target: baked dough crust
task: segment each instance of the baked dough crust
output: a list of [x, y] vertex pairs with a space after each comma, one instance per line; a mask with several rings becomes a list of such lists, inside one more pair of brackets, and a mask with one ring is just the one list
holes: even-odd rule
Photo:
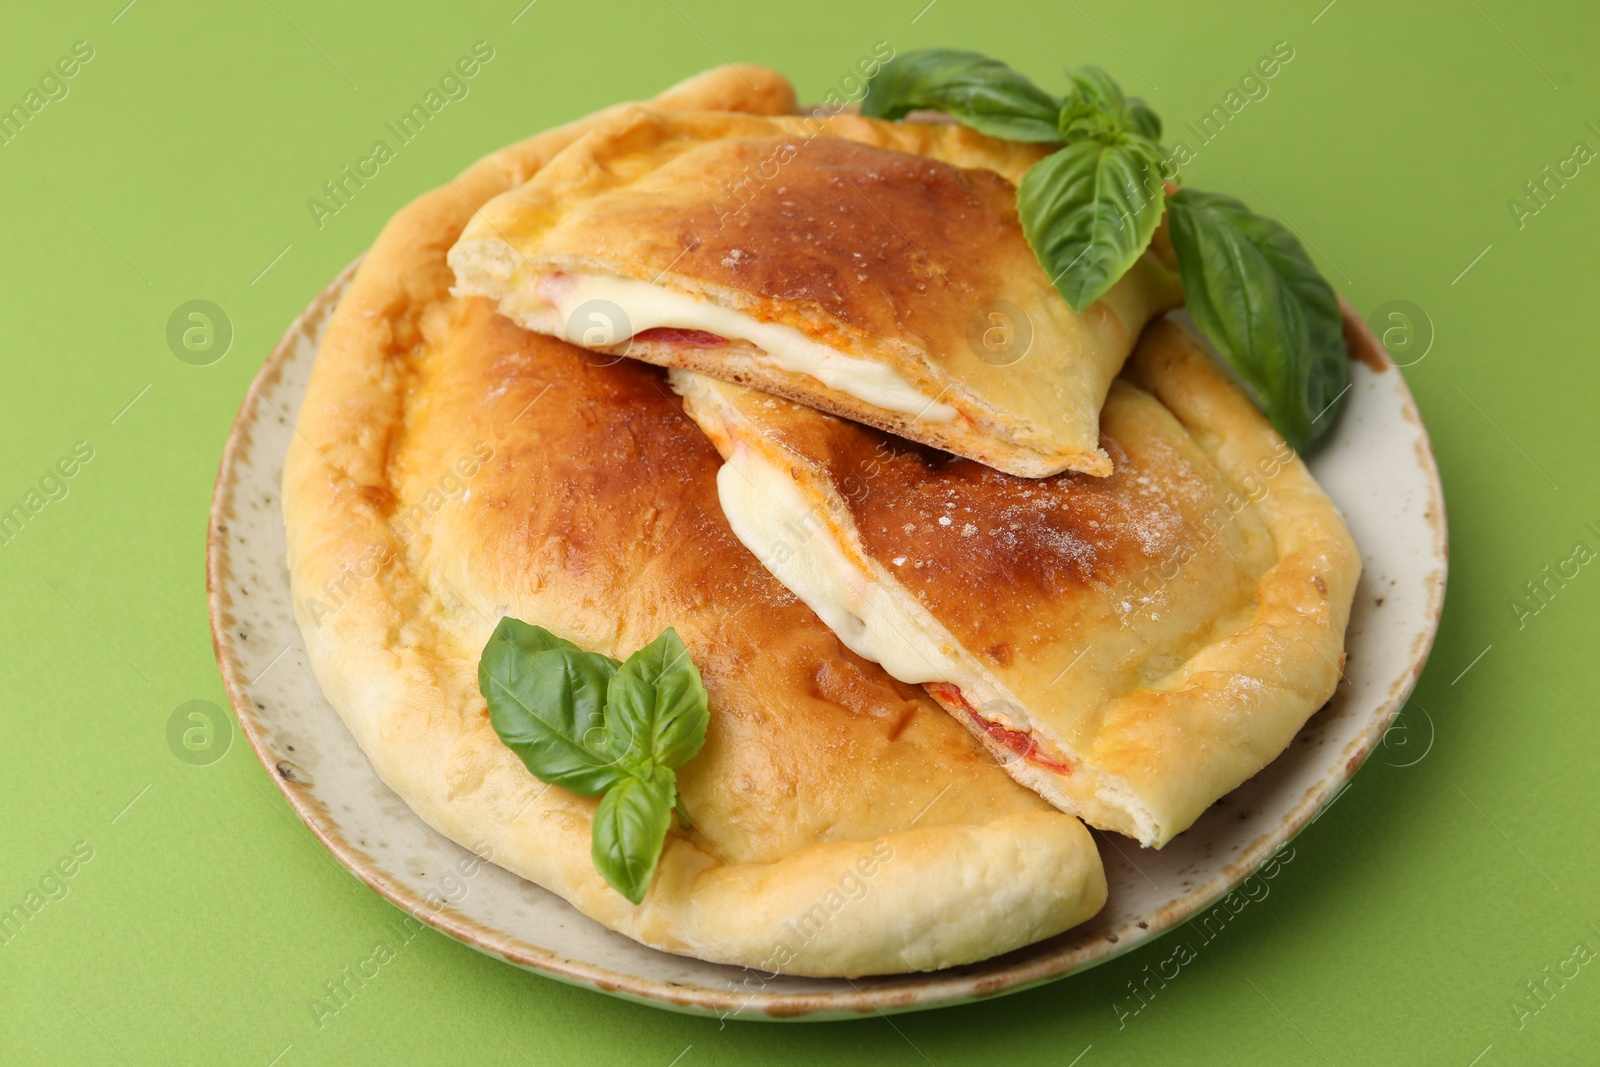
[[[1333, 692], [1342, 671], [1344, 633], [1361, 561], [1344, 523], [1303, 464], [1183, 327], [1164, 319], [1149, 327], [1103, 410], [1104, 443], [1118, 470], [1103, 481], [1069, 473], [1043, 481], [1024, 481], [795, 405], [684, 371], [671, 372], [688, 410], [742, 476], [721, 480], [724, 509], [745, 542], [860, 653], [881, 661], [900, 679], [922, 683], [998, 757], [1017, 780], [1090, 823], [1158, 847], [1189, 826], [1208, 806], [1270, 762]], [[819, 517], [815, 532], [774, 550], [757, 510], [775, 505], [742, 503], [766, 470], [799, 490], [798, 511]]]
[[[623, 111], [576, 142], [537, 177], [487, 204], [450, 254], [461, 292], [490, 297], [511, 318], [528, 329], [565, 337], [574, 331], [557, 293], [577, 279], [625, 279], [690, 299], [699, 316], [707, 304], [786, 328], [900, 382], [908, 399], [897, 407], [882, 395], [829, 384], [747, 340], [688, 343], [639, 339], [583, 343], [664, 366], [688, 368], [776, 394], [1031, 478], [1073, 469], [1103, 477], [1112, 466], [1098, 446], [1098, 415], [1109, 386], [1149, 317], [1181, 301], [1176, 275], [1148, 252], [1106, 297], [1079, 315], [1056, 293], [1021, 232], [1013, 182], [1048, 149], [989, 138], [954, 123], [886, 122], [852, 115], [764, 117], [639, 107]], [[993, 328], [1013, 330], [1012, 347], [995, 353], [981, 342]]]
[[[386, 783], [434, 828], [564, 898], [607, 927], [665, 951], [791, 974], [851, 976], [938, 968], [984, 958], [1060, 932], [1093, 915], [1105, 901], [1105, 877], [1088, 830], [1018, 786], [917, 687], [904, 685], [848, 651], [731, 536], [715, 497], [716, 450], [683, 414], [660, 370], [630, 360], [599, 368], [587, 352], [516, 327], [480, 298], [452, 297], [446, 254], [476, 207], [517, 184], [610, 112], [549, 132], [493, 155], [398, 213], [376, 241], [332, 319], [301, 410], [284, 471], [284, 503], [295, 610], [319, 684]], [[543, 625], [594, 650], [622, 657], [673, 624], [687, 643], [710, 692], [711, 720], [703, 752], [679, 771], [680, 796], [694, 826], [672, 830], [649, 894], [635, 907], [603, 881], [589, 858], [593, 801], [542, 785], [495, 736], [475, 681], [478, 653], [502, 613]], [[745, 66], [712, 71], [662, 94], [662, 106], [782, 112], [793, 107], [791, 88], [776, 72]]]

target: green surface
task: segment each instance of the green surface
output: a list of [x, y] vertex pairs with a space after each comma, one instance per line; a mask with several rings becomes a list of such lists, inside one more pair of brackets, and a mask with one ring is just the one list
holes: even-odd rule
[[[1467, 0], [1412, 9], [1360, 0], [1194, 5], [924, 0], [773, 5], [647, 0], [627, 6], [536, 0], [456, 4], [365, 14], [310, 0], [252, 0], [236, 5], [104, 0], [87, 6], [9, 5], [0, 39], [0, 101], [9, 107], [81, 39], [95, 54], [0, 152], [5, 375], [0, 391], [0, 510], [21, 502], [80, 440], [93, 451], [0, 550], [2, 909], [55, 893], [0, 949], [0, 1060], [10, 1063], [571, 1063], [1039, 1063], [1276, 1062], [1481, 1064], [1594, 1062], [1600, 1028], [1600, 932], [1595, 705], [1600, 569], [1586, 565], [1519, 616], [1510, 604], [1584, 542], [1600, 550], [1594, 320], [1600, 167], [1585, 165], [1520, 226], [1507, 202], [1581, 140], [1600, 150], [1596, 7]], [[406, 200], [507, 141], [734, 57], [775, 64], [818, 99], [881, 39], [899, 48], [959, 44], [999, 55], [1058, 91], [1062, 65], [1101, 62], [1178, 128], [1210, 109], [1280, 40], [1295, 57], [1186, 170], [1194, 185], [1233, 193], [1299, 227], [1331, 281], [1365, 314], [1395, 299], [1425, 308], [1438, 334], [1430, 353], [1406, 372], [1432, 432], [1450, 503], [1453, 578], [1438, 644], [1406, 717], [1410, 741], [1380, 751], [1256, 901], [1132, 1016], [1128, 985], [1173, 953], [1171, 938], [1073, 979], [981, 1006], [846, 1024], [782, 1027], [677, 1017], [514, 971], [430, 931], [419, 932], [349, 1005], [319, 1026], [308, 1001], [392, 932], [400, 913], [339, 870], [291, 814], [242, 742], [210, 766], [178, 759], [167, 724], [186, 701], [225, 703], [207, 632], [202, 564], [208, 502], [221, 446], [246, 384], [286, 324]], [[495, 58], [346, 208], [317, 227], [305, 203], [480, 39]], [[211, 366], [186, 365], [167, 347], [168, 316], [190, 299], [216, 302], [233, 323], [232, 350]]]

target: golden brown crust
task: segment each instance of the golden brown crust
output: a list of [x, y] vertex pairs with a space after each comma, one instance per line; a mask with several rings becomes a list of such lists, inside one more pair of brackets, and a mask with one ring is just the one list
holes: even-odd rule
[[[792, 406], [761, 405], [762, 427], [772, 440], [815, 463], [843, 500], [867, 554], [887, 568], [963, 642], [999, 668], [1074, 643], [1074, 634], [1052, 626], [1064, 618], [1091, 618], [1121, 609], [1123, 600], [1143, 596], [1166, 558], [1189, 540], [1233, 488], [1162, 406], [1141, 390], [1117, 381], [1102, 412], [1102, 447], [1117, 459], [1116, 472], [1105, 479], [1068, 475], [1045, 479], [1020, 479], [965, 459]], [[1204, 575], [1229, 585], [1250, 584], [1270, 561], [1271, 540], [1251, 512], [1204, 544]], [[1212, 589], [1189, 589], [1192, 598], [1169, 594], [1168, 600], [1197, 600], [1216, 610]], [[973, 590], [1004, 590], [1004, 596], [986, 598], [981, 612], [972, 610]], [[1131, 599], [1123, 612], [1136, 628], [1139, 616]], [[1058, 671], [1064, 662], [1040, 665]]]
[[[1178, 298], [1171, 273], [1149, 256], [1105, 300], [1077, 316], [1055, 292], [1023, 236], [1015, 208], [1015, 180], [1045, 149], [991, 140], [954, 124], [888, 123], [853, 116], [764, 118], [638, 109], [620, 116], [574, 145], [535, 180], [488, 205], [450, 255], [463, 291], [492, 297], [517, 322], [544, 333], [564, 330], [552, 291], [573, 277], [618, 277], [643, 282], [790, 328], [840, 353], [888, 368], [929, 403], [954, 408], [954, 419], [935, 418], [917, 405], [903, 411], [826, 384], [749, 344], [684, 344], [649, 340], [600, 347], [663, 365], [684, 367], [760, 388], [1030, 477], [1069, 468], [1109, 474], [1109, 462], [1097, 448], [1096, 418], [1107, 387], [1147, 318]], [[978, 342], [998, 301], [1006, 301], [1018, 335], [1032, 334], [1031, 348], [996, 358]]]
[[[1359, 559], [1340, 518], [1297, 458], [1181, 328], [1165, 321], [1151, 326], [1103, 412], [1104, 447], [1116, 458], [1116, 473], [1106, 480], [1068, 474], [1037, 481], [1020, 479], [779, 400], [673, 372], [691, 412], [727, 456], [747, 447], [790, 476], [827, 529], [796, 551], [813, 555], [836, 545], [856, 581], [890, 597], [887, 627], [904, 638], [884, 646], [886, 656], [906, 642], [923, 650], [914, 680], [961, 683], [929, 689], [1027, 784], [1092, 823], [1160, 845], [1277, 754], [1334, 689]], [[875, 602], [863, 598], [851, 611], [861, 617]]]
[[[1006, 289], [1005, 269], [1031, 256], [1017, 219], [1014, 185], [990, 170], [959, 168], [933, 159], [826, 135], [803, 140], [755, 128], [753, 136], [706, 142], [596, 204], [575, 205], [561, 229], [563, 238], [578, 230], [636, 277], [650, 279], [664, 269], [705, 286], [738, 291], [755, 307], [770, 307], [775, 320], [807, 325], [816, 339], [847, 346], [882, 337], [914, 346], [920, 340], [949, 348], [963, 343], [970, 309]], [[705, 184], [759, 172], [770, 161], [776, 188], [707, 197]], [[526, 215], [507, 221], [506, 236], [524, 240], [541, 236]], [[703, 179], [691, 185], [681, 179], [692, 171]]]
[[[382, 233], [335, 316], [313, 374], [285, 469], [285, 509], [296, 610], [320, 684], [386, 782], [436, 828], [561, 895], [607, 926], [667, 951], [802, 974], [858, 974], [932, 968], [981, 958], [1054, 933], [1086, 918], [1104, 902], [1104, 878], [1087, 831], [1017, 787], [922, 693], [850, 653], [730, 536], [713, 494], [718, 457], [653, 368], [629, 361], [603, 368], [583, 350], [516, 328], [480, 299], [451, 297], [445, 255], [475, 206], [524, 177], [582, 131], [567, 126], [480, 163], [447, 188], [414, 201]], [[655, 884], [635, 908], [601, 880], [588, 855], [594, 801], [542, 786], [495, 736], [476, 686], [476, 656], [502, 613], [540, 624], [598, 651], [625, 656], [670, 624], [685, 638], [712, 696], [705, 749], [679, 773], [681, 794], [694, 826], [671, 833]], [[793, 105], [785, 82], [769, 70], [717, 70], [666, 94], [671, 105], [781, 110]]]

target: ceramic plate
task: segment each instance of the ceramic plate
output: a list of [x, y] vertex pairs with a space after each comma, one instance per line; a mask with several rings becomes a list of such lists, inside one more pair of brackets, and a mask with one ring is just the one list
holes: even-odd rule
[[342, 864], [399, 907], [464, 943], [522, 968], [628, 999], [695, 1013], [758, 1019], [832, 1019], [933, 1008], [995, 996], [1073, 974], [1158, 937], [1226, 895], [1320, 813], [1377, 745], [1423, 669], [1444, 597], [1447, 551], [1443, 499], [1429, 440], [1401, 373], [1387, 366], [1367, 326], [1345, 308], [1347, 334], [1356, 353], [1347, 408], [1333, 438], [1310, 464], [1317, 478], [1344, 511], [1366, 565], [1350, 617], [1347, 674], [1329, 705], [1314, 716], [1279, 760], [1228, 796], [1159, 853], [1127, 839], [1096, 832], [1109, 884], [1109, 903], [1094, 920], [1049, 940], [981, 963], [932, 973], [843, 980], [773, 976], [662, 953], [608, 931], [556, 896], [476, 857], [433, 830], [384, 785], [321, 692], [310, 670], [291, 609], [280, 493], [283, 460], [320, 340], [354, 270], [353, 264], [311, 303], [271, 353], [244, 401], [226, 444], [214, 496], [208, 547], [208, 595], [217, 659], [244, 734], [289, 803]]

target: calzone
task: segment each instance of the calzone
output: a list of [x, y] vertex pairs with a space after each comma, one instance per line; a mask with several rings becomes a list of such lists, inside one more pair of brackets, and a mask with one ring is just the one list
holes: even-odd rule
[[1101, 441], [1116, 470], [1105, 480], [1072, 474], [1031, 481], [692, 372], [671, 372], [690, 412], [727, 458], [717, 480], [723, 508], [740, 539], [855, 650], [903, 681], [921, 683], [1025, 784], [1090, 823], [1159, 847], [1282, 751], [1305, 720], [1331, 696], [1342, 672], [1344, 631], [1361, 562], [1344, 523], [1300, 460], [1182, 327], [1165, 319], [1151, 326], [1104, 406]]
[[533, 179], [484, 206], [449, 255], [461, 293], [486, 296], [519, 325], [587, 347], [745, 384], [1030, 478], [1072, 469], [1103, 477], [1112, 461], [1098, 446], [1098, 417], [1106, 392], [1147, 319], [1181, 299], [1175, 275], [1148, 251], [1105, 297], [1079, 315], [1059, 296], [1022, 234], [1013, 185], [1045, 148], [991, 139], [953, 123], [891, 123], [854, 116], [757, 116], [641, 107], [621, 112], [574, 143]]

